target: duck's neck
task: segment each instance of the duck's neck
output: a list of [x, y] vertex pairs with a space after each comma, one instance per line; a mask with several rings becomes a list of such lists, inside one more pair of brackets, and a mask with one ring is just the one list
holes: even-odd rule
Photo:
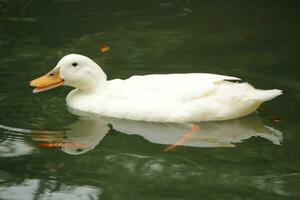
[[86, 94], [100, 94], [104, 92], [106, 90], [107, 86], [107, 81], [105, 80], [97, 80], [99, 81], [94, 81], [89, 85], [85, 87], [83, 87], [77, 88], [79, 93]]
[[107, 77], [105, 73], [100, 69], [102, 68], [98, 68], [98, 70], [93, 72], [93, 74], [90, 74], [90, 79], [84, 83], [79, 85], [77, 88], [78, 90], [78, 92], [86, 94], [100, 94], [104, 92], [106, 90], [107, 86]]

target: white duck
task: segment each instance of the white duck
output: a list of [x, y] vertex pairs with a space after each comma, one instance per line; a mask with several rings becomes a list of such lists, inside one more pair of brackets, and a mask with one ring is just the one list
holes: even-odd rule
[[161, 122], [192, 122], [222, 120], [232, 119], [242, 117], [253, 113], [264, 102], [272, 99], [283, 93], [281, 90], [260, 90], [253, 88], [249, 83], [239, 83], [229, 82], [240, 80], [239, 78], [214, 74], [200, 73], [176, 74], [157, 74], [141, 76], [133, 76], [125, 80], [118, 79], [108, 80], [106, 75], [103, 71], [96, 63], [86, 56], [75, 54], [70, 54], [62, 58], [54, 69], [47, 74], [30, 82], [31, 86], [36, 87], [33, 91], [35, 93], [45, 91], [63, 85], [70, 86], [76, 88], [69, 93], [66, 99], [68, 106], [74, 109], [97, 114], [105, 116], [137, 120]]

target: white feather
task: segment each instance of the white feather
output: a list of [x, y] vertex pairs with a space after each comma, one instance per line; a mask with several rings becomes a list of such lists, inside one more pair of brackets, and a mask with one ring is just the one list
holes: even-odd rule
[[[126, 80], [116, 79], [107, 81], [106, 76], [99, 66], [86, 57], [78, 55], [68, 55], [59, 62], [63, 78], [67, 81], [70, 86], [74, 85], [78, 88], [74, 90], [67, 96], [67, 104], [72, 108], [111, 117], [123, 118], [135, 120], [153, 121], [160, 122], [190, 122], [203, 121], [224, 120], [242, 117], [252, 113], [259, 107], [262, 102], [269, 100], [281, 94], [281, 90], [257, 90], [247, 83], [234, 83], [227, 80], [240, 80], [239, 78], [213, 74], [201, 73], [179, 74], [168, 74], [164, 75], [160, 74], [140, 76], [133, 76]], [[75, 69], [68, 67], [74, 60], [81, 64]], [[84, 85], [78, 87], [78, 82]]]

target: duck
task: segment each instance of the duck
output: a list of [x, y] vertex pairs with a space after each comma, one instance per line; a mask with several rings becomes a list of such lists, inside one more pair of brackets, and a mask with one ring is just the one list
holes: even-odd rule
[[100, 66], [91, 59], [83, 55], [75, 54], [70, 54], [61, 58], [53, 69], [44, 75], [29, 82], [33, 88], [33, 93], [40, 93], [61, 86], [69, 86], [75, 88], [66, 96], [66, 101], [67, 107], [84, 112], [96, 114], [102, 116], [142, 121], [161, 122], [187, 123], [207, 121], [218, 121], [234, 119], [249, 115], [257, 110], [263, 102], [268, 101], [282, 94], [282, 90], [277, 89], [265, 90], [256, 89], [247, 82], [241, 82], [240, 78], [223, 75], [206, 73], [187, 73], [136, 75], [132, 76], [127, 79], [116, 79], [108, 80], [107, 76]]

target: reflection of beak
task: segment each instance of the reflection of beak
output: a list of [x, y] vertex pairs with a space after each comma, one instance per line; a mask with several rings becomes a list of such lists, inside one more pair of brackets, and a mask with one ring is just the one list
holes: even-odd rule
[[64, 142], [65, 140], [65, 133], [62, 131], [32, 131], [32, 138], [34, 141], [51, 142]]
[[62, 79], [61, 79], [60, 75], [59, 70], [55, 71], [54, 71], [47, 74], [31, 81], [30, 84], [32, 87], [36, 87], [35, 88], [33, 91], [33, 93], [36, 93], [46, 91], [55, 88], [64, 84], [64, 80]]

